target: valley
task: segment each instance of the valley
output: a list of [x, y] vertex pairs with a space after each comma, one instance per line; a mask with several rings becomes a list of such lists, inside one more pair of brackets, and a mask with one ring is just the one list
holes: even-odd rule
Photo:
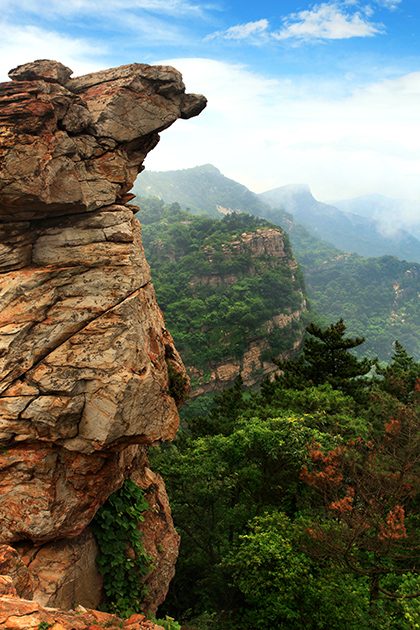
[[142, 238], [160, 305], [192, 380], [192, 396], [217, 391], [233, 384], [236, 377], [241, 373], [246, 386], [250, 387], [277, 369], [271, 360], [271, 355], [291, 358], [302, 343], [305, 325], [309, 322], [310, 317], [306, 303], [303, 275], [292, 253], [289, 239], [282, 229], [254, 216], [234, 213], [227, 215], [220, 220], [194, 215], [181, 209], [179, 204], [166, 205], [156, 198], [142, 198], [137, 216], [142, 225]]
[[[384, 239], [378, 230], [373, 243], [371, 232], [364, 233], [363, 224], [369, 220], [360, 216], [355, 223], [359, 231], [358, 243], [367, 242], [374, 252], [376, 242], [382, 255], [366, 257], [348, 247], [345, 226], [333, 218], [339, 216], [342, 223], [348, 217], [358, 217], [315, 201], [307, 188], [286, 187], [280, 189], [283, 208], [274, 208], [264, 202], [265, 195], [256, 195], [241, 185], [225, 177], [214, 166], [207, 165], [191, 169], [161, 173], [145, 172], [136, 181], [134, 191], [138, 195], [137, 202], [142, 209], [139, 216], [143, 225], [146, 211], [153, 215], [152, 204], [176, 203], [198, 216], [218, 217], [222, 221], [244, 212], [267, 221], [284, 229], [289, 236], [293, 254], [302, 271], [306, 285], [301, 281], [301, 289], [305, 295], [309, 311], [307, 317], [323, 325], [343, 318], [350, 334], [367, 337], [362, 351], [369, 356], [388, 362], [394, 350], [394, 344], [397, 339], [417, 361], [420, 357], [420, 268], [416, 253], [420, 243], [414, 236], [407, 234], [404, 241], [399, 240], [398, 235]], [[151, 264], [157, 293], [165, 315], [168, 327], [174, 335], [186, 363], [198, 370], [198, 380], [217, 380], [209, 369], [203, 369], [204, 345], [198, 340], [205, 335], [205, 331], [196, 332], [194, 327], [180, 329], [177, 321], [176, 306], [169, 303], [160, 286], [162, 256], [169, 256], [170, 250], [178, 260], [185, 254], [174, 239], [169, 248], [163, 246], [159, 257], [153, 238], [162, 240], [155, 222], [154, 230], [149, 226], [143, 228], [147, 258]], [[322, 230], [309, 225], [308, 217], [322, 225], [332, 224], [331, 230], [342, 233], [342, 248], [319, 236]], [[237, 316], [235, 321], [240, 322], [240, 311], [249, 312], [249, 305], [241, 301], [241, 292], [236, 292]], [[284, 351], [287, 338], [285, 334], [282, 343], [272, 346], [272, 355]], [[177, 221], [172, 217], [172, 230], [185, 230], [181, 217]], [[251, 343], [250, 337], [241, 335], [238, 328], [237, 334], [242, 343]], [[193, 356], [194, 337], [202, 357]], [[233, 251], [228, 265], [239, 265], [239, 257], [236, 263]], [[243, 367], [240, 362], [228, 368], [233, 376], [238, 366]], [[235, 341], [233, 333], [223, 352]], [[154, 193], [155, 199], [141, 196], [147, 192]], [[253, 314], [262, 322], [264, 318], [256, 310]], [[183, 349], [187, 337], [190, 345], [186, 353]], [[199, 330], [204, 324], [204, 319], [196, 322]], [[178, 292], [182, 284], [176, 272]], [[292, 350], [297, 336], [287, 348]], [[184, 265], [188, 268], [189, 262], [185, 258]], [[164, 275], [171, 272], [167, 266]], [[195, 290], [203, 292], [197, 285]], [[266, 336], [270, 334], [266, 326]]]

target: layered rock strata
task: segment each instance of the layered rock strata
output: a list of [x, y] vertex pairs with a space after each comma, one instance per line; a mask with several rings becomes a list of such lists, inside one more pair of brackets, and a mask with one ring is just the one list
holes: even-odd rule
[[[178, 425], [177, 405], [171, 394], [168, 372], [184, 375], [184, 368], [157, 304], [141, 242], [141, 228], [131, 208], [129, 191], [148, 151], [158, 143], [158, 133], [178, 119], [198, 115], [205, 105], [204, 97], [186, 94], [181, 76], [174, 68], [133, 64], [72, 79], [71, 70], [56, 62], [43, 60], [21, 66], [10, 72], [11, 81], [0, 85], [0, 540], [15, 549], [20, 559], [20, 574], [26, 573], [24, 589], [15, 584], [18, 595], [33, 597], [42, 604], [69, 607], [76, 591], [83, 605], [79, 576], [94, 572], [95, 547], [87, 528], [97, 510], [129, 475], [147, 490], [150, 502], [158, 502], [160, 523], [152, 522], [145, 538], [152, 554], [159, 545], [162, 579], [152, 574], [149, 607], [152, 611], [161, 603], [173, 572], [178, 541], [161, 481], [147, 469], [146, 446], [173, 438]], [[100, 597], [100, 587], [86, 595], [86, 604], [94, 608]], [[163, 536], [165, 546], [155, 538]]]
[[[307, 313], [306, 300], [300, 288], [295, 290], [300, 297], [299, 308], [294, 309], [288, 308], [280, 310], [269, 319], [260, 323], [258, 331], [246, 346], [243, 356], [239, 358], [234, 356], [211, 364], [205, 369], [187, 365], [188, 370], [193, 380], [194, 387], [190, 397], [220, 391], [232, 385], [237, 377], [241, 374], [245, 386], [249, 388], [257, 384], [266, 376], [273, 377], [279, 370], [271, 359], [272, 351], [269, 338], [270, 333], [281, 331], [289, 342], [289, 347], [276, 357], [282, 360], [291, 359], [303, 343], [305, 317]], [[282, 229], [269, 228], [271, 229], [258, 229], [253, 232], [244, 232], [239, 239], [222, 246], [226, 260], [244, 254], [249, 255], [254, 262], [254, 266], [249, 269], [246, 275], [255, 276], [268, 269], [278, 271], [284, 265], [290, 269], [292, 283], [296, 283], [295, 274], [298, 267], [297, 262], [286, 246]], [[190, 281], [189, 286], [194, 290], [201, 286], [217, 287], [222, 285], [233, 286], [242, 278], [238, 275], [232, 274], [222, 275], [216, 271], [212, 274], [197, 276]], [[208, 262], [212, 262], [213, 250], [206, 247], [205, 252]]]

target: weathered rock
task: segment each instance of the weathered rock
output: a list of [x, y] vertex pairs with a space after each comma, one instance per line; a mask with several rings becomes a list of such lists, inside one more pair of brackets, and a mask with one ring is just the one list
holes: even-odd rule
[[17, 597], [16, 589], [13, 584], [13, 580], [10, 576], [0, 575], [0, 597]]
[[0, 630], [38, 630], [42, 623], [51, 630], [100, 630], [104, 628], [111, 630], [157, 630], [165, 630], [161, 627], [147, 620], [144, 615], [133, 615], [128, 619], [124, 621], [117, 616], [89, 609], [79, 605], [73, 610], [66, 612], [52, 607], [44, 607], [37, 602], [25, 600], [12, 595], [0, 595]]
[[60, 63], [52, 60], [39, 60], [19, 66], [8, 73], [9, 77], [15, 81], [27, 81], [42, 80], [63, 85], [69, 80], [72, 74], [72, 70]]
[[11, 82], [0, 84], [0, 544], [0, 592], [7, 597], [0, 597], [0, 628], [28, 628], [56, 621], [54, 628], [88, 628], [93, 622], [81, 626], [40, 605], [70, 607], [75, 600], [86, 606], [97, 606], [102, 596], [94, 558], [96, 551], [88, 526], [100, 505], [131, 475], [145, 488], [151, 505], [160, 507], [143, 522], [147, 547], [156, 559], [156, 568], [150, 576], [148, 608], [154, 611], [165, 595], [173, 571], [179, 540], [173, 526], [163, 482], [147, 468], [146, 446], [173, 438], [178, 425], [177, 403], [171, 394], [168, 370], [186, 374], [157, 304], [141, 242], [141, 228], [129, 204], [129, 191], [148, 151], [156, 145], [159, 132], [177, 119], [197, 115], [205, 105], [204, 96], [186, 95], [181, 76], [174, 68], [134, 64], [73, 79], [69, 69], [55, 61], [43, 60], [23, 65], [10, 72]]
[[35, 443], [15, 447], [0, 456], [1, 497], [0, 502], [0, 540], [6, 542], [17, 542], [23, 540], [31, 540], [36, 543], [48, 541], [63, 537], [78, 536], [89, 523], [98, 509], [105, 501], [111, 493], [122, 485], [128, 467], [133, 461], [137, 453], [137, 447], [129, 447], [119, 452], [99, 452], [87, 455], [82, 453], [73, 452], [61, 447], [55, 447], [47, 443]]
[[93, 210], [118, 201], [126, 201], [126, 196], [142, 166], [145, 157], [158, 141], [158, 132], [168, 127], [178, 118], [187, 118], [199, 114], [206, 104], [204, 97], [186, 94], [180, 73], [171, 67], [133, 64], [68, 80], [69, 69], [56, 62], [42, 60], [21, 66], [10, 72], [12, 82], [0, 84], [0, 220], [13, 221]]
[[102, 589], [102, 578], [97, 570], [95, 559], [98, 554], [98, 548], [90, 528], [86, 528], [81, 535], [75, 538], [58, 540], [42, 545], [32, 545], [25, 543], [16, 546], [28, 574], [32, 576], [33, 584], [33, 590], [31, 598], [44, 606], [69, 609], [73, 606], [75, 602], [87, 608], [97, 608], [103, 598]]
[[[23, 562], [18, 552], [14, 548], [7, 545], [0, 545], [0, 576], [3, 578], [0, 592], [5, 596], [14, 594], [24, 598], [32, 598], [33, 594], [33, 587], [32, 576]], [[9, 581], [9, 587], [6, 586]]]
[[183, 369], [156, 302], [141, 244], [139, 224], [128, 208], [113, 206], [110, 211], [75, 217], [71, 228], [69, 218], [51, 220], [34, 242], [32, 252], [32, 264], [27, 270], [10, 272], [0, 279], [0, 304], [2, 308], [0, 326], [3, 355], [0, 359], [0, 409], [2, 413], [0, 440], [4, 445], [36, 439], [55, 442], [69, 449], [87, 453], [99, 448], [136, 442], [149, 443], [173, 437], [177, 424], [176, 405], [168, 390], [167, 361]]
[[[6, 545], [0, 546], [0, 575], [10, 576], [11, 585], [21, 597], [33, 599], [42, 605], [70, 609], [75, 601], [87, 608], [96, 608], [103, 600], [102, 579], [94, 562], [99, 550], [88, 526], [80, 535], [74, 538], [64, 538], [43, 544], [33, 544], [26, 540], [20, 543], [15, 543], [15, 548]], [[130, 475], [131, 479], [144, 490], [150, 509], [144, 513], [145, 519], [138, 527], [142, 533], [145, 551], [152, 559], [153, 568], [144, 580], [149, 593], [143, 603], [143, 610], [154, 614], [158, 606], [163, 602], [173, 575], [180, 539], [174, 528], [167, 496], [162, 478], [148, 468], [146, 449], [131, 446], [131, 460], [126, 462], [124, 473]], [[97, 499], [90, 495], [87, 511]], [[4, 587], [9, 592], [7, 583]]]
[[145, 579], [145, 583], [148, 592], [143, 601], [143, 610], [155, 615], [157, 609], [164, 601], [167, 594], [170, 582], [175, 573], [175, 565], [178, 555], [178, 550], [180, 542], [180, 537], [174, 529], [169, 503], [162, 477], [146, 467], [135, 472], [131, 476], [132, 480], [145, 490], [145, 497], [149, 504], [149, 510], [144, 513], [145, 518], [144, 522], [140, 524], [139, 529], [143, 534], [143, 543], [146, 553], [152, 558], [153, 570]]

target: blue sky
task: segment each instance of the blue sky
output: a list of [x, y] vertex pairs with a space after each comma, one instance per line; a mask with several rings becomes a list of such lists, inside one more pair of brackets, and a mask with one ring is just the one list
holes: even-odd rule
[[0, 0], [1, 30], [0, 80], [7, 80], [7, 71], [19, 64], [39, 58], [54, 58], [70, 66], [76, 75], [133, 62], [174, 64], [183, 74], [188, 91], [206, 94], [210, 105], [196, 120], [180, 121], [162, 134], [161, 142], [146, 160], [146, 169], [161, 170], [184, 168], [211, 162], [225, 174], [257, 192], [292, 183], [308, 183], [317, 199], [327, 201], [374, 193], [420, 201], [420, 3], [416, 0], [328, 0], [316, 3], [305, 0], [264, 1], [188, 0], [48, 0]]

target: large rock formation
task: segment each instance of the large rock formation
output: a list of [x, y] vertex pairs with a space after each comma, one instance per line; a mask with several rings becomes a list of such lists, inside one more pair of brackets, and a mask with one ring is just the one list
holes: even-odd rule
[[[130, 476], [147, 490], [149, 501], [159, 503], [160, 526], [154, 521], [150, 527], [167, 542], [158, 560], [165, 578], [149, 577], [152, 588], [148, 608], [153, 611], [161, 603], [172, 575], [178, 542], [161, 482], [147, 468], [146, 446], [173, 438], [178, 425], [177, 401], [172, 397], [168, 373], [184, 375], [184, 369], [157, 304], [141, 242], [141, 228], [129, 204], [129, 192], [147, 154], [158, 143], [158, 133], [178, 119], [197, 115], [205, 107], [205, 97], [186, 94], [181, 76], [174, 68], [133, 64], [72, 79], [71, 70], [54, 61], [43, 60], [18, 67], [9, 73], [12, 81], [0, 85], [0, 406], [0, 542], [17, 551], [15, 578], [11, 577], [18, 594], [46, 605], [71, 606], [76, 591], [78, 604], [97, 605], [99, 588], [82, 587], [80, 580], [94, 571], [95, 544], [87, 528], [99, 506]], [[152, 554], [158, 541], [150, 535], [145, 536]], [[94, 586], [97, 576], [87, 580]]]

